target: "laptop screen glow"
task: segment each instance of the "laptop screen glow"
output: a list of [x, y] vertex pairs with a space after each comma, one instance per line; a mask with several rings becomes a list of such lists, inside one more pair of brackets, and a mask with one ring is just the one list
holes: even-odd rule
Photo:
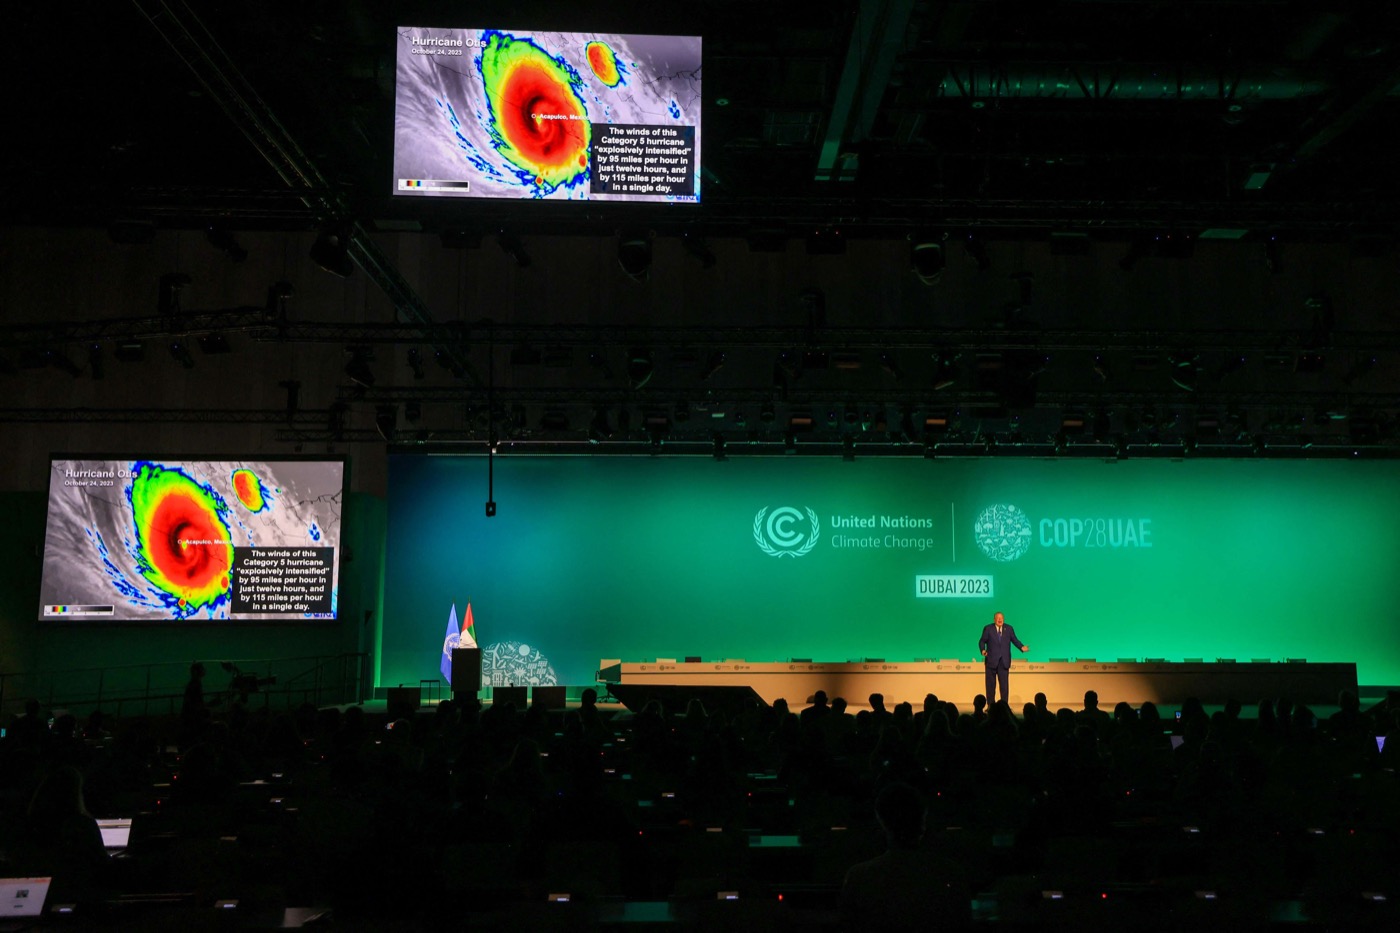
[[52, 879], [48, 877], [33, 877], [29, 878], [0, 878], [0, 919], [19, 917], [37, 917], [42, 913]]
[[104, 845], [108, 849], [123, 849], [128, 846], [132, 822], [131, 818], [112, 818], [110, 819], [98, 819], [97, 822]]

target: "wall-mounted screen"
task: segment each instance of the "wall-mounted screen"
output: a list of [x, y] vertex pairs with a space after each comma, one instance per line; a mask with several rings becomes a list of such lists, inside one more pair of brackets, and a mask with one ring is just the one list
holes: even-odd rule
[[71, 458], [52, 459], [39, 610], [40, 619], [96, 622], [215, 621], [309, 621], [336, 619], [345, 465], [343, 460], [203, 461], [161, 458]]
[[664, 202], [699, 201], [701, 41], [699, 37], [403, 27], [398, 30], [393, 171], [395, 194], [406, 196]]

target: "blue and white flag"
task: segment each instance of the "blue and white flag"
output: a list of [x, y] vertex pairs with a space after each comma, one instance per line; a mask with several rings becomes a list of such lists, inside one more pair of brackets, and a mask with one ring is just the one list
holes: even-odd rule
[[443, 645], [440, 671], [450, 688], [451, 682], [452, 658], [452, 650], [459, 647], [461, 635], [455, 607], [453, 603], [450, 612]]

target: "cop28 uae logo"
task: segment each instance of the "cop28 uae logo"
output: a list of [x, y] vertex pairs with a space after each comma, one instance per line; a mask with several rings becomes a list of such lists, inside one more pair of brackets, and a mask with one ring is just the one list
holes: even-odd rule
[[984, 509], [975, 520], [973, 526], [976, 543], [983, 553], [994, 561], [1007, 562], [1020, 558], [1029, 548], [1032, 537], [1031, 523], [1026, 515], [1014, 505], [998, 504]]
[[[820, 534], [818, 518], [814, 510], [806, 507], [805, 514], [797, 508], [785, 506], [774, 509], [770, 515], [767, 506], [756, 514], [753, 524], [753, 536], [759, 548], [769, 555], [777, 557], [789, 556], [800, 557], [810, 552], [819, 540]], [[808, 529], [805, 533], [801, 528], [802, 523], [808, 523]]]

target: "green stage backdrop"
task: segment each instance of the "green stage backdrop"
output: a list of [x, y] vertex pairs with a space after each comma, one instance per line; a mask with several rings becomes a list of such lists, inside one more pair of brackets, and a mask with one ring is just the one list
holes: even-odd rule
[[984, 460], [736, 458], [498, 457], [495, 466], [496, 517], [484, 516], [487, 468], [484, 458], [399, 456], [391, 460], [380, 684], [412, 683], [438, 675], [449, 614], [471, 608], [490, 683], [592, 683], [600, 659], [853, 660], [974, 659], [981, 627], [1001, 610], [1033, 652], [1027, 658], [1127, 658], [1355, 661], [1362, 684], [1400, 684], [1400, 466], [1389, 462]]

